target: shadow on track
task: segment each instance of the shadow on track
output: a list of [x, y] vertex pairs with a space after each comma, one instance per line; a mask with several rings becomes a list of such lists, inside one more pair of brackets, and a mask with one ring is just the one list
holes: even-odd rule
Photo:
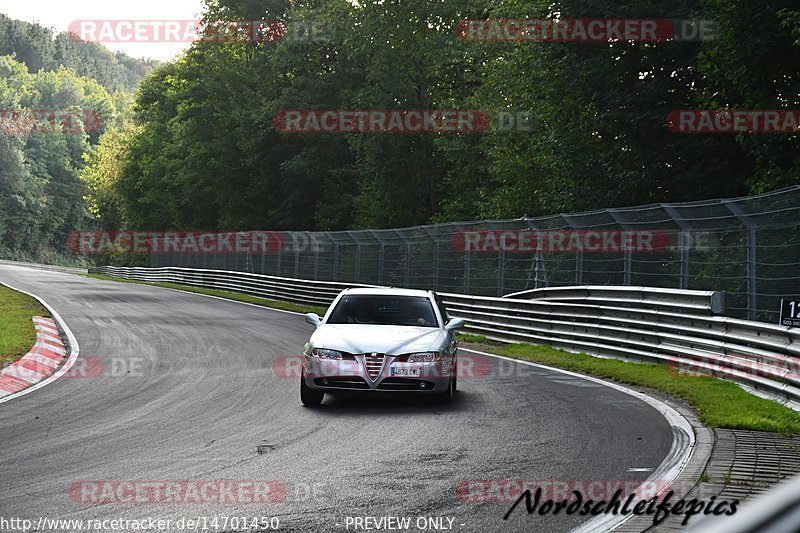
[[398, 416], [417, 415], [425, 413], [439, 415], [446, 413], [452, 413], [470, 410], [471, 401], [470, 394], [461, 391], [457, 391], [452, 402], [448, 404], [438, 402], [430, 396], [407, 394], [390, 395], [384, 394], [379, 395], [359, 393], [340, 393], [335, 395], [327, 394], [321, 405], [307, 408], [317, 413], [329, 415], [366, 415], [373, 416], [377, 414]]

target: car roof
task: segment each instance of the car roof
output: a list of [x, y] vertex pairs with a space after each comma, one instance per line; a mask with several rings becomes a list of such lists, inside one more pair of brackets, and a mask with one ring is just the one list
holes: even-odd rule
[[345, 293], [349, 295], [383, 295], [406, 296], [423, 297], [428, 298], [432, 295], [429, 291], [413, 289], [376, 287], [374, 288], [350, 288], [345, 290]]

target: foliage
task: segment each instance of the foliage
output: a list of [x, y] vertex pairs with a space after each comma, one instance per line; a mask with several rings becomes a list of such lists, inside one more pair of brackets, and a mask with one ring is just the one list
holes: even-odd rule
[[[150, 75], [142, 84], [135, 103], [137, 127], [126, 140], [127, 149], [113, 174], [116, 178], [113, 221], [145, 229], [332, 229], [398, 227], [436, 221], [507, 217], [745, 194], [797, 183], [800, 167], [798, 135], [691, 135], [670, 133], [665, 120], [671, 110], [691, 108], [798, 108], [798, 13], [789, 0], [638, 1], [621, 4], [607, 0], [514, 1], [324, 0], [303, 2], [207, 0], [208, 19], [275, 19], [312, 22], [324, 28], [323, 39], [253, 43], [245, 40], [196, 43], [182, 58]], [[567, 17], [712, 19], [718, 23], [718, 39], [703, 42], [523, 43], [473, 43], [456, 38], [455, 26], [464, 18]], [[491, 131], [484, 134], [354, 135], [279, 133], [271, 120], [280, 109], [479, 109], [495, 116], [501, 112], [530, 111], [538, 126], [534, 132]]]
[[16, 59], [27, 66], [30, 72], [55, 71], [62, 67], [73, 70], [80, 76], [92, 78], [109, 91], [132, 91], [143, 77], [157, 66], [159, 62], [133, 58], [122, 53], [112, 53], [100, 44], [82, 41], [75, 36], [65, 33], [54, 35], [50, 29], [39, 25], [11, 19], [0, 13], [0, 55], [16, 55]]
[[[49, 242], [86, 221], [105, 227], [153, 230], [345, 229], [408, 226], [427, 222], [535, 215], [656, 202], [681, 201], [761, 192], [797, 183], [800, 172], [800, 136], [775, 134], [708, 135], [671, 133], [665, 124], [668, 112], [678, 109], [795, 109], [800, 107], [800, 14], [792, 0], [640, 0], [622, 3], [605, 0], [502, 0], [361, 0], [206, 0], [206, 20], [282, 20], [291, 28], [313, 25], [323, 30], [315, 38], [257, 42], [241, 39], [199, 41], [174, 62], [160, 66], [140, 84], [133, 102], [126, 92], [105, 90], [131, 86], [118, 69], [140, 75], [153, 65], [118, 57], [113, 68], [102, 46], [49, 36], [43, 28], [0, 18], [0, 49], [18, 54], [4, 66], [1, 105], [97, 105], [110, 113], [104, 132], [37, 139], [4, 138], [0, 150], [0, 230], [5, 248], [20, 249], [22, 242]], [[514, 17], [710, 19], [716, 22], [716, 39], [699, 42], [511, 43], [466, 42], [455, 35], [461, 20]], [[358, 135], [281, 133], [272, 123], [279, 110], [307, 109], [474, 109], [495, 117], [502, 112], [530, 112], [536, 130], [510, 133], [496, 128], [482, 134]], [[22, 223], [47, 216], [47, 224]]]
[[[0, 61], [0, 108], [4, 111], [0, 131], [0, 242], [7, 252], [30, 252], [52, 245], [64, 245], [70, 232], [81, 226], [85, 215], [79, 171], [83, 164], [82, 155], [89, 149], [91, 138], [100, 133], [86, 133], [86, 126], [79, 117], [84, 109], [91, 109], [106, 117], [114, 116], [112, 97], [94, 80], [78, 76], [71, 70], [29, 72], [26, 65], [4, 56]], [[47, 121], [39, 112], [54, 110], [75, 111], [76, 120], [72, 124]], [[38, 130], [31, 126], [34, 122], [42, 127]], [[29, 121], [17, 118], [27, 114]]]
[[[121, 220], [111, 185], [118, 179], [108, 168], [122, 156], [123, 138], [131, 129], [124, 118], [132, 102], [131, 90], [155, 64], [119, 54], [115, 55], [96, 43], [84, 43], [64, 34], [54, 35], [50, 29], [0, 16], [0, 257], [22, 260], [85, 264], [84, 259], [70, 256], [64, 247], [69, 235], [100, 220], [112, 226]], [[71, 113], [75, 118], [71, 121], [46, 117], [51, 112]]]

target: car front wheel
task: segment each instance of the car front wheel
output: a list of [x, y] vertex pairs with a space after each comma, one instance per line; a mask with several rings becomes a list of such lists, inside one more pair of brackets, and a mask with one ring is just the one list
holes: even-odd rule
[[456, 386], [455, 379], [451, 377], [446, 391], [442, 393], [438, 394], [437, 401], [442, 404], [449, 404], [453, 402], [455, 394]]
[[300, 397], [303, 404], [307, 406], [316, 406], [320, 405], [324, 397], [324, 392], [312, 389], [306, 385], [304, 376], [301, 376], [300, 381]]

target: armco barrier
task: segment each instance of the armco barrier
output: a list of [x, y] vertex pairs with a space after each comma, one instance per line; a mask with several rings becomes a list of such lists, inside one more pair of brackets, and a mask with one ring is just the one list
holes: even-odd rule
[[363, 285], [334, 282], [326, 282], [278, 277], [240, 272], [172, 267], [153, 268], [135, 267], [108, 267], [89, 268], [90, 273], [100, 274], [127, 279], [149, 282], [158, 282], [175, 283], [193, 286], [240, 292], [266, 298], [319, 306], [328, 306], [339, 292], [349, 287], [369, 287], [369, 285]]
[[[724, 308], [723, 294], [711, 292], [622, 287], [576, 287], [537, 290], [499, 298], [442, 293], [451, 315], [469, 321], [465, 331], [503, 342], [545, 344], [596, 355], [670, 364], [677, 369], [707, 374], [735, 381], [796, 402], [800, 401], [800, 328], [790, 328], [714, 315]], [[242, 292], [268, 298], [325, 306], [344, 288], [366, 285], [303, 280], [237, 272], [168, 267], [153, 268], [99, 267], [89, 271], [116, 277], [151, 282], [168, 282]]]
[[85, 268], [66, 267], [54, 265], [48, 265], [44, 264], [23, 262], [4, 260], [0, 260], [0, 265], [19, 266], [43, 270], [68, 273], [83, 274], [87, 274], [87, 269]]
[[649, 287], [614, 286], [573, 286], [535, 289], [507, 295], [503, 298], [534, 300], [545, 300], [553, 302], [594, 304], [603, 305], [613, 304], [627, 307], [648, 308], [719, 315], [725, 314], [725, 293], [717, 291], [704, 291], [669, 289]]

